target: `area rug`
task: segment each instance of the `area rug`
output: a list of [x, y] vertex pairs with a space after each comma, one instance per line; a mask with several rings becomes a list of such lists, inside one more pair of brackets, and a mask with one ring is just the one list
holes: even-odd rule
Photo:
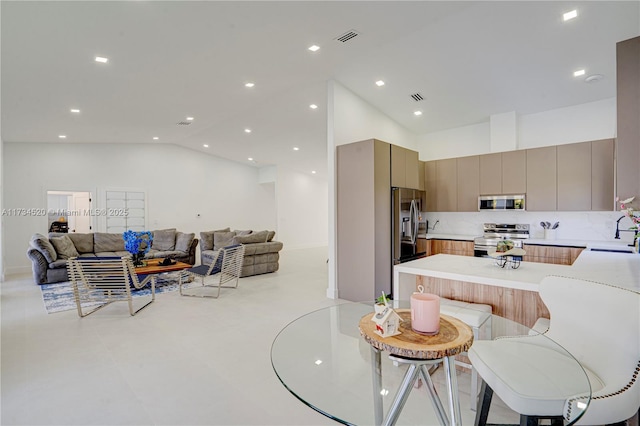
[[[59, 282], [61, 283], [46, 284], [40, 285], [44, 304], [46, 310], [48, 314], [76, 309], [76, 306], [71, 286], [69, 282]], [[170, 273], [159, 274], [156, 279], [156, 295], [175, 291], [179, 288], [178, 284], [179, 272], [168, 272]], [[150, 285], [146, 285], [145, 287], [139, 290], [132, 290], [132, 298], [148, 296], [149, 297], [151, 293]], [[83, 304], [83, 307], [89, 308], [98, 304]]]

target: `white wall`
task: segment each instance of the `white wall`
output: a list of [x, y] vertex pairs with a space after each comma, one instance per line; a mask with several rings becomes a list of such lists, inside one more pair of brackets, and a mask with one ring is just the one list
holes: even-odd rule
[[327, 246], [328, 208], [327, 181], [311, 175], [292, 171], [282, 167], [277, 167], [277, 184], [276, 188], [278, 233], [276, 239], [287, 243], [282, 250], [322, 246]]
[[[175, 228], [184, 232], [198, 232], [228, 227], [233, 229], [274, 230], [280, 236], [289, 232], [277, 228], [274, 184], [259, 184], [258, 169], [177, 146], [160, 144], [51, 144], [5, 143], [3, 160], [4, 174], [4, 208], [46, 208], [46, 190], [88, 190], [96, 194], [104, 193], [105, 188], [143, 188], [147, 192], [148, 225], [150, 229]], [[29, 238], [36, 232], [47, 234], [47, 216], [39, 217], [6, 217], [3, 225], [6, 259], [6, 273], [30, 272], [30, 262], [26, 256]], [[104, 200], [97, 197], [94, 207], [98, 209], [104, 207]]]
[[[612, 138], [616, 137], [616, 98], [609, 98], [604, 100], [532, 114], [521, 115], [517, 117], [517, 149], [526, 149], [530, 148]], [[490, 122], [483, 123], [418, 136], [417, 148], [422, 161], [482, 154], [492, 152], [492, 138]], [[512, 125], [507, 119], [506, 124]], [[514, 131], [509, 129], [510, 134]]]

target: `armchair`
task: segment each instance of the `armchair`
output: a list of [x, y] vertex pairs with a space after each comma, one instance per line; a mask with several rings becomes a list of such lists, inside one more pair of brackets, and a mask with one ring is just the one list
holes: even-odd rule
[[[185, 296], [219, 298], [221, 288], [237, 288], [242, 267], [245, 249], [245, 245], [234, 245], [219, 249], [214, 256], [213, 260], [210, 265], [201, 265], [184, 270], [186, 273], [194, 278], [200, 278], [202, 287], [190, 288], [188, 292], [183, 291], [183, 279], [185, 274], [180, 274], [179, 287], [180, 294]], [[217, 287], [217, 295], [209, 294], [202, 289], [208, 287]], [[233, 285], [227, 284], [236, 281]]]
[[[130, 315], [134, 315], [146, 307], [155, 300], [155, 289], [156, 275], [149, 275], [140, 282], [130, 257], [90, 257], [88, 258], [71, 258], [68, 262], [68, 272], [79, 316], [84, 317], [113, 302], [124, 301], [128, 303]], [[131, 292], [131, 285], [136, 289], [142, 288], [151, 282], [151, 300], [138, 309], [134, 310]], [[89, 306], [94, 308], [87, 312], [82, 309]]]

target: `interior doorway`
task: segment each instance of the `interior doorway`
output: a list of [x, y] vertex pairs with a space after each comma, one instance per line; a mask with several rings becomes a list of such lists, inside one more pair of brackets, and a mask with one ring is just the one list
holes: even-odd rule
[[47, 217], [48, 221], [47, 226], [49, 232], [70, 232], [87, 233], [92, 232], [93, 226], [92, 219], [93, 215], [92, 202], [92, 196], [91, 192], [83, 191], [66, 191], [56, 190], [54, 191], [47, 191]]

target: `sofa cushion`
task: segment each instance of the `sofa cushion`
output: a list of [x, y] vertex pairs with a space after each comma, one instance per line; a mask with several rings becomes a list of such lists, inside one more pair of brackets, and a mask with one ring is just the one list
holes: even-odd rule
[[125, 243], [122, 234], [116, 233], [103, 233], [96, 232], [94, 235], [94, 253], [108, 252], [125, 251]]
[[230, 228], [226, 227], [228, 228], [217, 230], [204, 232], [200, 232], [201, 250], [212, 250], [214, 242], [214, 233], [219, 232], [229, 232]]
[[268, 231], [267, 242], [271, 242], [273, 239], [275, 235], [275, 231]]
[[67, 259], [59, 259], [49, 264], [49, 269], [55, 269], [66, 268], [67, 264]]
[[37, 233], [31, 238], [30, 245], [40, 251], [43, 255], [48, 263], [54, 263], [57, 259], [57, 253], [54, 247], [51, 243], [48, 238], [42, 235]]
[[236, 234], [232, 230], [228, 232], [214, 232], [214, 240], [213, 249], [218, 250], [221, 248], [234, 244], [233, 239]]
[[248, 235], [244, 235], [235, 237], [236, 242], [241, 244], [262, 243], [267, 241], [268, 231], [264, 231], [254, 232]]
[[72, 241], [68, 235], [63, 236], [50, 238], [50, 240], [56, 251], [59, 259], [68, 259], [73, 257], [77, 257], [79, 254], [74, 245]]
[[94, 253], [94, 237], [93, 233], [72, 233], [68, 234], [69, 238], [70, 238], [79, 254], [86, 253]]
[[153, 237], [152, 248], [156, 250], [163, 251], [171, 251], [175, 249], [176, 239], [176, 228], [171, 229], [157, 230], [153, 231]]
[[244, 235], [248, 235], [252, 233], [252, 230], [235, 230], [232, 232], [235, 232], [237, 236]]
[[176, 235], [175, 250], [177, 251], [188, 252], [195, 237], [195, 233], [189, 233], [177, 232]]

